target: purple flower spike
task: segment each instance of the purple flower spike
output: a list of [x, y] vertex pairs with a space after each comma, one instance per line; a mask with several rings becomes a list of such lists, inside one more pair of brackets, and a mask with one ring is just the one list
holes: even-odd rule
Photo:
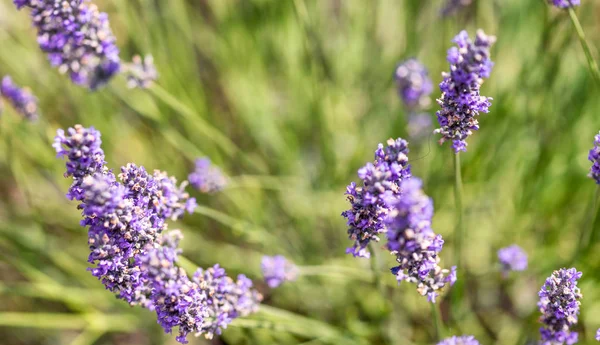
[[443, 269], [439, 266], [440, 259], [438, 255], [442, 249], [444, 241], [440, 235], [435, 234], [431, 227], [431, 220], [433, 216], [433, 201], [423, 192], [421, 179], [413, 178], [404, 181], [400, 184], [401, 196], [388, 204], [390, 211], [386, 220], [388, 230], [387, 235], [388, 240], [387, 249], [395, 256], [399, 265], [391, 269], [398, 282], [405, 281], [417, 284], [417, 290], [421, 295], [426, 296], [430, 302], [434, 303], [439, 291], [448, 283], [452, 286], [456, 280], [456, 267], [452, 267], [451, 270]]
[[188, 179], [193, 187], [203, 193], [215, 193], [221, 191], [227, 184], [227, 179], [219, 168], [211, 163], [210, 159], [206, 158], [200, 158], [195, 161], [195, 171], [188, 175]]
[[443, 340], [436, 345], [480, 345], [480, 343], [473, 337], [475, 336], [454, 336]]
[[162, 218], [176, 220], [182, 218], [185, 213], [193, 213], [193, 212], [197, 205], [195, 198], [191, 198], [185, 189], [188, 183], [187, 181], [182, 182], [178, 187], [177, 181], [174, 177], [170, 177], [165, 173], [155, 169], [153, 176], [158, 190], [157, 194], [158, 202], [155, 206], [157, 212]]
[[528, 263], [528, 259], [527, 254], [522, 248], [517, 245], [512, 245], [508, 247], [502, 248], [498, 251], [498, 257], [505, 275], [510, 271], [523, 271], [527, 269]]
[[368, 244], [372, 241], [379, 241], [379, 235], [386, 232], [384, 220], [388, 212], [385, 200], [396, 198], [399, 194], [400, 190], [399, 186], [401, 182], [411, 176], [410, 167], [408, 163], [408, 143], [400, 138], [395, 140], [391, 139], [387, 142], [388, 146], [379, 145], [375, 153], [375, 163], [368, 163], [362, 168], [358, 170], [358, 176], [362, 181], [361, 186], [357, 186], [353, 181], [346, 189], [347, 200], [351, 203], [351, 209], [341, 213], [347, 220], [349, 238], [354, 241], [353, 247], [348, 248], [346, 252], [352, 254], [356, 257], [369, 257]]
[[600, 341], [600, 330], [599, 328], [596, 332], [595, 337], [596, 340], [599, 341]]
[[480, 112], [487, 113], [491, 104], [491, 98], [480, 95], [480, 88], [484, 78], [489, 78], [493, 65], [490, 59], [490, 49], [495, 40], [495, 36], [487, 36], [482, 30], [478, 30], [475, 41], [471, 40], [465, 30], [456, 36], [453, 41], [457, 46], [449, 49], [447, 59], [450, 64], [450, 72], [443, 74], [444, 79], [439, 85], [443, 95], [437, 101], [442, 108], [436, 113], [440, 127], [434, 132], [441, 134], [440, 144], [449, 140], [453, 141], [452, 147], [455, 152], [466, 151], [467, 144], [466, 140], [474, 131], [479, 129], [477, 118]]
[[589, 151], [588, 160], [593, 163], [590, 169], [588, 176], [594, 179], [598, 185], [600, 182], [600, 133], [594, 137], [594, 147]]
[[[14, 84], [10, 76], [4, 76], [0, 85], [0, 95], [6, 99], [20, 115], [31, 121], [35, 121], [39, 117], [38, 108], [38, 101], [28, 88], [21, 88]], [[1, 112], [1, 104], [0, 106], [0, 114]]]
[[115, 43], [115, 38], [110, 27], [107, 14], [99, 12], [98, 8], [88, 0], [50, 0], [46, 1], [32, 0], [14, 0], [15, 5], [20, 9], [26, 7], [30, 8], [32, 21], [37, 30], [37, 40], [41, 49], [48, 54], [48, 59], [53, 66], [57, 67], [60, 73], [68, 73], [72, 81], [76, 84], [94, 90], [108, 82], [120, 70], [119, 51]]
[[135, 55], [132, 60], [132, 62], [124, 65], [124, 69], [127, 79], [127, 86], [130, 88], [137, 88], [146, 89], [152, 86], [152, 85], [158, 78], [158, 73], [156, 69], [152, 55], [147, 55], [142, 59], [139, 55]]
[[409, 59], [399, 64], [395, 71], [395, 78], [399, 95], [407, 107], [410, 109], [422, 108], [428, 106], [430, 102], [429, 96], [433, 90], [433, 85], [428, 75], [427, 68], [416, 59]]
[[577, 343], [578, 339], [578, 332], [572, 332], [570, 328], [578, 322], [578, 317], [582, 295], [577, 285], [577, 281], [583, 275], [574, 268], [555, 270], [546, 281], [539, 293], [539, 299], [538, 306], [542, 315], [540, 319], [544, 326], [540, 329], [541, 339], [541, 345], [561, 345], [565, 344], [570, 345]]
[[445, 6], [442, 8], [441, 13], [442, 16], [449, 16], [471, 5], [473, 1], [474, 0], [447, 0]]
[[275, 256], [263, 256], [261, 263], [261, 270], [266, 282], [270, 288], [275, 288], [282, 284], [283, 282], [296, 280], [298, 276], [298, 267], [281, 255]]
[[580, 4], [580, 0], [548, 0], [548, 2], [556, 7], [564, 9], [572, 7], [579, 6]]

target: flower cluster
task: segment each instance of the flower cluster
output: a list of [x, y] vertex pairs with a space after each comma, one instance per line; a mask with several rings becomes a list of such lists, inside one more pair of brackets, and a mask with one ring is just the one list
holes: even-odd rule
[[267, 285], [271, 288], [275, 288], [282, 284], [283, 282], [296, 280], [298, 276], [298, 267], [281, 255], [275, 256], [263, 256], [261, 263], [261, 270]]
[[451, 337], [443, 340], [436, 345], [480, 345], [480, 343], [473, 337], [475, 336], [453, 336]]
[[429, 96], [433, 90], [433, 85], [428, 75], [427, 68], [416, 59], [409, 59], [399, 64], [396, 68], [394, 76], [396, 81], [398, 92], [400, 97], [409, 109], [413, 109], [425, 107], [429, 104], [430, 100]]
[[136, 54], [133, 58], [131, 63], [124, 64], [123, 68], [127, 79], [127, 86], [130, 88], [137, 88], [146, 89], [152, 86], [152, 85], [158, 78], [158, 73], [156, 69], [152, 55], [147, 55], [143, 58]]
[[222, 190], [227, 184], [227, 179], [221, 170], [216, 166], [212, 165], [210, 159], [206, 158], [198, 158], [195, 162], [195, 170], [187, 177], [191, 185], [202, 193], [214, 193]]
[[600, 185], [600, 133], [594, 137], [594, 146], [589, 152], [588, 159], [593, 163], [590, 169], [588, 176], [594, 179], [596, 183]]
[[523, 271], [527, 269], [528, 263], [528, 258], [526, 252], [522, 248], [517, 245], [512, 245], [508, 247], [502, 248], [498, 251], [498, 258], [502, 266], [502, 269], [505, 275], [510, 271]]
[[451, 270], [443, 269], [439, 266], [440, 259], [438, 255], [442, 249], [444, 241], [440, 235], [435, 234], [431, 226], [431, 222], [433, 215], [433, 201], [423, 192], [421, 180], [414, 177], [403, 181], [400, 185], [401, 197], [390, 200], [388, 204], [390, 211], [386, 220], [388, 230], [387, 235], [387, 249], [395, 256], [399, 265], [391, 269], [399, 282], [405, 281], [417, 284], [417, 291], [431, 302], [435, 303], [436, 293], [448, 283], [452, 285], [456, 280], [456, 267], [452, 267]]
[[595, 334], [595, 339], [598, 341], [600, 341], [600, 329], [598, 329]]
[[233, 282], [222, 273], [218, 277], [221, 290], [214, 292], [209, 283], [196, 277], [190, 280], [184, 270], [176, 266], [179, 242], [182, 236], [177, 230], [163, 236], [167, 219], [177, 219], [182, 217], [185, 211], [192, 212], [196, 203], [184, 190], [186, 184], [177, 185], [176, 180], [159, 171], [149, 174], [144, 168], [131, 163], [121, 168], [118, 178], [106, 167], [105, 157], [101, 147], [100, 133], [93, 128], [86, 128], [78, 125], [65, 132], [59, 129], [54, 145], [59, 157], [68, 157], [66, 177], [72, 177], [74, 181], [67, 194], [70, 199], [79, 201], [83, 216], [82, 225], [88, 228], [89, 262], [94, 265], [90, 270], [109, 290], [132, 305], [138, 305], [156, 311], [158, 320], [167, 333], [175, 326], [179, 329], [178, 341], [185, 343], [188, 333], [204, 333], [208, 337], [224, 328], [234, 317], [246, 315], [256, 309], [261, 296], [251, 288], [252, 284], [244, 276]]
[[37, 40], [41, 49], [48, 54], [49, 62], [62, 73], [68, 73], [72, 81], [76, 84], [93, 90], [108, 82], [120, 69], [119, 51], [115, 43], [116, 39], [111, 30], [106, 13], [100, 13], [97, 7], [88, 0], [50, 0], [46, 1], [32, 0], [13, 0], [18, 9], [25, 7], [30, 8], [32, 21], [37, 30]]
[[568, 8], [578, 6], [580, 5], [580, 0], [548, 0], [548, 2], [556, 7], [565, 9]]
[[442, 8], [441, 13], [442, 16], [448, 16], [467, 7], [472, 4], [473, 0], [447, 0], [445, 6]]
[[351, 253], [356, 257], [370, 257], [367, 247], [370, 241], [379, 241], [379, 235], [386, 232], [384, 220], [388, 212], [385, 200], [398, 196], [400, 191], [400, 183], [411, 176], [410, 167], [408, 163], [408, 143], [404, 140], [400, 138], [395, 140], [391, 139], [387, 142], [388, 146], [379, 145], [375, 153], [375, 163], [368, 163], [358, 171], [358, 175], [362, 182], [360, 187], [353, 182], [347, 187], [346, 196], [351, 205], [350, 209], [341, 213], [347, 220], [349, 238], [354, 241], [354, 246], [347, 249], [347, 253]]
[[452, 40], [457, 46], [449, 49], [447, 59], [450, 64], [450, 73], [443, 73], [444, 80], [439, 84], [442, 95], [438, 102], [442, 108], [436, 113], [440, 127], [434, 131], [442, 135], [440, 144], [448, 140], [453, 140], [453, 148], [455, 152], [466, 151], [467, 137], [471, 135], [473, 130], [479, 130], [477, 118], [480, 112], [487, 113], [491, 104], [491, 98], [480, 95], [480, 88], [484, 78], [488, 78], [494, 65], [490, 58], [490, 48], [495, 41], [495, 37], [486, 35], [482, 30], [478, 30], [474, 42], [469, 37], [466, 31], [461, 32]]
[[[15, 84], [9, 76], [4, 76], [0, 85], [0, 95], [12, 105], [15, 111], [30, 121], [34, 121], [39, 117], [37, 99], [28, 88], [21, 88]], [[1, 99], [0, 100], [0, 114], [2, 111]]]
[[542, 314], [540, 320], [544, 325], [540, 330], [542, 345], [560, 345], [565, 344], [569, 345], [574, 344], [578, 341], [578, 336], [577, 332], [573, 332], [569, 329], [577, 323], [580, 305], [579, 299], [583, 297], [577, 285], [577, 281], [583, 275], [574, 268], [562, 269], [554, 271], [552, 275], [546, 280], [539, 293], [539, 300], [538, 305], [539, 309]]

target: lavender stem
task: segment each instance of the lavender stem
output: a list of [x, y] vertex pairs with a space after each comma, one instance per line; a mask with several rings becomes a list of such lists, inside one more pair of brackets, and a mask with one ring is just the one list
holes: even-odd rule
[[586, 40], [585, 35], [583, 29], [573, 8], [574, 7], [569, 7], [568, 10], [571, 21], [576, 31], [587, 60], [590, 72], [596, 84], [600, 86], [600, 71], [596, 62], [592, 55], [591, 50]]
[[463, 213], [464, 215], [463, 206], [462, 187], [461, 166], [459, 153], [455, 153], [454, 156], [455, 184], [454, 182], [455, 205], [456, 209], [457, 224], [455, 230], [455, 241], [456, 245], [455, 252], [455, 259], [456, 265], [460, 268], [462, 268], [462, 248], [463, 238], [465, 234], [463, 219]]
[[436, 339], [437, 341], [441, 341], [444, 337], [445, 335], [443, 327], [443, 322], [441, 316], [440, 309], [440, 305], [435, 303], [430, 303], [432, 312], [432, 316], [435, 328], [436, 335]]

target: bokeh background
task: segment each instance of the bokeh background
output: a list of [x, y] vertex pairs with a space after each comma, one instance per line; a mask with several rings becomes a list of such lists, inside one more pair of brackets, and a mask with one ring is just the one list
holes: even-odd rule
[[[51, 143], [56, 130], [80, 123], [100, 129], [109, 166], [115, 169], [129, 162], [166, 171], [183, 181], [192, 169], [195, 157], [208, 156], [232, 178], [228, 189], [209, 196], [191, 191], [201, 205], [197, 212], [169, 226], [183, 229], [185, 264], [206, 267], [218, 262], [232, 274], [247, 273], [265, 296], [265, 311], [230, 326], [219, 339], [192, 338], [191, 344], [433, 344], [436, 340], [429, 304], [409, 285], [397, 286], [388, 270], [394, 259], [382, 249], [374, 268], [382, 273], [382, 288], [375, 285], [369, 261], [343, 254], [349, 243], [342, 213], [348, 206], [343, 193], [359, 167], [371, 160], [377, 144], [391, 137], [407, 137], [407, 116], [395, 90], [393, 75], [397, 62], [414, 56], [428, 66], [434, 85], [440, 82], [451, 38], [463, 28], [473, 35], [477, 27], [499, 37], [491, 55], [497, 66], [481, 92], [494, 98], [491, 112], [480, 117], [481, 130], [471, 137], [468, 152], [462, 155], [467, 234], [465, 253], [469, 275], [465, 291], [440, 301], [447, 334], [473, 334], [484, 344], [523, 344], [537, 340], [537, 292], [552, 270], [573, 263], [584, 273], [580, 285], [583, 292], [580, 343], [592, 343], [595, 331], [600, 325], [599, 245], [594, 242], [587, 252], [577, 248], [581, 232], [592, 227], [595, 184], [586, 175], [590, 165], [586, 156], [600, 127], [600, 97], [567, 13], [548, 6], [543, 0], [477, 0], [469, 7], [445, 19], [439, 15], [444, 1], [390, 0], [97, 0], [100, 9], [108, 13], [125, 61], [137, 53], [153, 55], [161, 78], [151, 90], [128, 90], [121, 78], [94, 94], [75, 86], [53, 69], [39, 49], [26, 11], [18, 12], [10, 0], [0, 0], [0, 75], [10, 74], [17, 83], [29, 86], [39, 98], [43, 118], [36, 123], [28, 123], [7, 107], [0, 121], [0, 344], [175, 344], [174, 336], [164, 335], [153, 313], [120, 302], [86, 271], [87, 246], [86, 231], [79, 226], [80, 212], [64, 196], [70, 181], [63, 178], [64, 162], [55, 158]], [[435, 134], [410, 142], [413, 175], [423, 178], [425, 190], [435, 201], [434, 229], [446, 239], [441, 265], [452, 265], [455, 227], [452, 155], [449, 145], [439, 146]], [[307, 269], [299, 280], [270, 291], [260, 279], [260, 258], [265, 254], [282, 254]], [[496, 257], [497, 248], [516, 242], [530, 254], [529, 270], [502, 279]], [[584, 0], [577, 12], [595, 56], [600, 42], [600, 1]], [[435, 100], [428, 110], [433, 117]]]

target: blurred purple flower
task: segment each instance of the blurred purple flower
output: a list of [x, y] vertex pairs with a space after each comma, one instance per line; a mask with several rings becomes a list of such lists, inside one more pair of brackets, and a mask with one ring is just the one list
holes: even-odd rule
[[124, 64], [123, 67], [127, 80], [127, 86], [130, 88], [137, 88], [146, 89], [152, 86], [152, 85], [158, 78], [158, 73], [156, 69], [152, 55], [147, 55], [143, 58], [136, 54], [133, 58], [131, 63]]
[[475, 336], [453, 336], [451, 337], [443, 340], [436, 345], [480, 345], [480, 343], [473, 337]]
[[494, 63], [490, 59], [490, 48], [495, 41], [495, 37], [486, 35], [482, 30], [478, 30], [474, 43], [469, 37], [466, 31], [461, 32], [452, 40], [457, 46], [449, 49], [447, 59], [450, 64], [450, 73], [443, 73], [444, 80], [439, 85], [442, 92], [441, 98], [437, 100], [442, 109], [436, 113], [440, 127], [434, 132], [441, 134], [440, 144], [450, 140], [454, 141], [452, 147], [456, 153], [460, 151], [466, 151], [467, 137], [471, 135], [473, 130], [478, 130], [479, 126], [476, 118], [480, 112], [487, 113], [491, 104], [491, 98], [480, 95], [480, 87], [484, 79], [489, 77]]
[[556, 7], [565, 9], [566, 8], [578, 6], [580, 5], [580, 0], [548, 0], [548, 2]]
[[298, 267], [281, 255], [275, 256], [263, 256], [261, 263], [261, 270], [266, 282], [270, 288], [275, 288], [282, 284], [283, 282], [296, 280], [298, 276]]
[[351, 208], [341, 214], [347, 221], [349, 238], [354, 241], [353, 247], [348, 248], [346, 252], [352, 254], [356, 257], [370, 257], [367, 247], [370, 241], [379, 241], [379, 235], [386, 232], [384, 221], [388, 211], [383, 199], [396, 197], [400, 191], [399, 184], [405, 179], [411, 176], [408, 160], [408, 143], [400, 138], [395, 140], [389, 139], [385, 148], [381, 143], [375, 153], [375, 163], [368, 163], [358, 171], [358, 175], [362, 182], [361, 186], [357, 186], [353, 181], [346, 189], [347, 200], [351, 203]]
[[600, 185], [600, 133], [594, 137], [594, 147], [589, 151], [588, 160], [593, 163], [590, 169], [588, 176], [594, 179], [596, 183]]
[[401, 196], [388, 202], [389, 212], [386, 222], [388, 230], [387, 235], [388, 240], [387, 248], [395, 256], [399, 265], [390, 270], [399, 282], [405, 281], [417, 284], [417, 290], [421, 295], [426, 296], [430, 302], [434, 303], [440, 289], [448, 283], [452, 286], [456, 280], [456, 267], [452, 267], [451, 270], [443, 269], [439, 266], [440, 259], [438, 255], [442, 249], [444, 241], [440, 235], [435, 234], [431, 227], [431, 220], [433, 216], [433, 201], [422, 191], [422, 183], [420, 179], [413, 177], [404, 181], [400, 184]]
[[[15, 84], [9, 76], [4, 76], [0, 85], [0, 95], [8, 101], [13, 107], [15, 111], [27, 119], [27, 120], [34, 121], [39, 117], [38, 108], [38, 101], [28, 88], [21, 88]], [[0, 106], [0, 114], [1, 112], [1, 104]]]
[[441, 13], [442, 16], [448, 16], [467, 7], [472, 4], [473, 0], [447, 0], [445, 6], [442, 8]]
[[502, 248], [498, 251], [498, 258], [502, 266], [502, 271], [506, 274], [510, 271], [523, 271], [527, 269], [528, 263], [528, 259], [527, 254], [522, 248], [517, 245], [512, 245], [508, 247]]
[[99, 12], [97, 6], [88, 0], [13, 0], [18, 9], [25, 7], [30, 7], [32, 21], [37, 30], [37, 40], [41, 49], [48, 54], [49, 61], [53, 66], [58, 67], [59, 73], [68, 73], [74, 83], [94, 90], [108, 82], [120, 70], [119, 51], [115, 43], [116, 39], [111, 30], [107, 14]]
[[595, 338], [598, 342], [599, 340], [600, 342], [600, 328], [596, 331]]
[[427, 68], [416, 59], [410, 59], [401, 63], [397, 66], [394, 74], [397, 86], [399, 96], [408, 108], [411, 109], [422, 108], [428, 106], [430, 102], [429, 96], [433, 90], [433, 85], [428, 75]]
[[541, 339], [541, 345], [557, 345], [564, 344], [571, 345], [577, 343], [578, 339], [578, 332], [573, 332], [569, 329], [578, 322], [578, 317], [582, 295], [577, 285], [577, 281], [583, 275], [574, 268], [555, 270], [546, 281], [539, 293], [539, 299], [538, 306], [542, 315], [540, 319], [544, 326], [540, 329]]
[[224, 176], [222, 171], [216, 166], [211, 164], [210, 158], [201, 158], [195, 160], [195, 171], [189, 174], [188, 179], [193, 187], [203, 193], [214, 193], [222, 190], [227, 184], [227, 178]]

